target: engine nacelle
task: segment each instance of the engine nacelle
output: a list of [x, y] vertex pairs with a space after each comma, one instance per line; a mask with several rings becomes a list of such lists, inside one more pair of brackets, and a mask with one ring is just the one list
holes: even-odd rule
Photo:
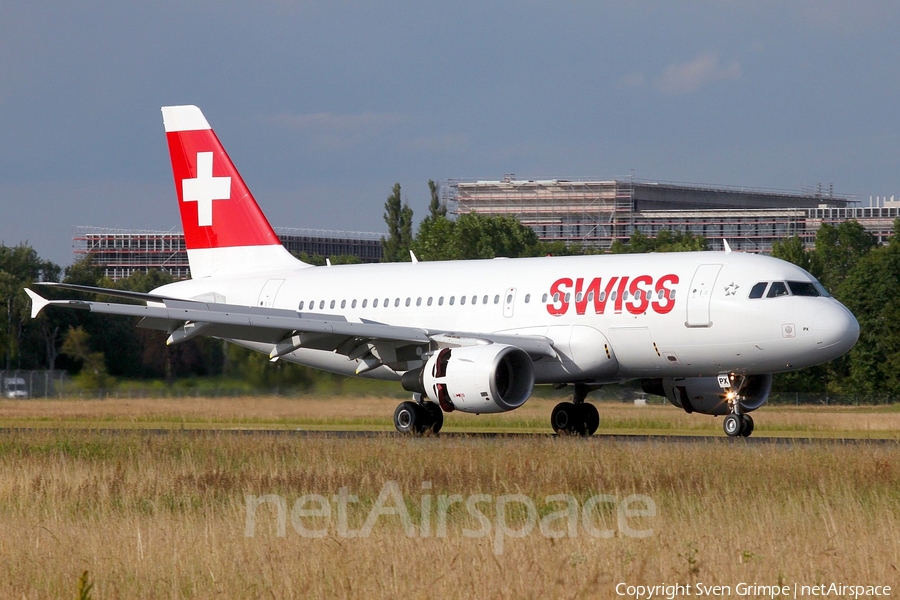
[[518, 408], [530, 397], [534, 386], [534, 367], [530, 356], [518, 347], [500, 344], [489, 344], [454, 348], [443, 348], [432, 356], [422, 369], [404, 374], [403, 385], [409, 391], [423, 391], [430, 398], [438, 402], [445, 411], [458, 410], [469, 413], [493, 413], [509, 411]]
[[[664, 396], [675, 406], [683, 409], [689, 413], [695, 412], [711, 415], [727, 415], [729, 411], [726, 390], [720, 387], [716, 377], [696, 377], [692, 378], [667, 378], [641, 381], [645, 392]], [[739, 391], [739, 402], [742, 412], [750, 412], [759, 408], [767, 401], [772, 385], [772, 374], [747, 376]]]

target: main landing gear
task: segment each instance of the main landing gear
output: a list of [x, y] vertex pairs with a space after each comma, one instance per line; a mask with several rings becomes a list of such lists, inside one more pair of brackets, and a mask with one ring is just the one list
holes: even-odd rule
[[598, 429], [600, 420], [597, 408], [593, 405], [585, 402], [585, 398], [590, 389], [586, 384], [575, 384], [575, 391], [572, 402], [563, 402], [558, 404], [551, 413], [551, 425], [556, 434], [575, 434], [585, 436], [593, 435]]
[[424, 434], [428, 432], [436, 434], [441, 430], [443, 423], [443, 411], [437, 403], [418, 400], [417, 402], [407, 401], [400, 403], [395, 410], [393, 418], [395, 427], [398, 432], [406, 434]]

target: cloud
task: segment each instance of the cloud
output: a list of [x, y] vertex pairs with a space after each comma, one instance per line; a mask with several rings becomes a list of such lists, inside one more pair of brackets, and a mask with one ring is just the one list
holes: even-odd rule
[[267, 118], [270, 122], [308, 134], [316, 143], [331, 149], [344, 148], [357, 145], [377, 137], [397, 126], [409, 120], [409, 118], [400, 114], [367, 112], [358, 114], [342, 115], [327, 112], [323, 113], [290, 114], [284, 113]]
[[699, 54], [695, 59], [686, 63], [670, 65], [661, 75], [654, 79], [654, 84], [657, 89], [667, 94], [685, 94], [694, 92], [706, 84], [714, 81], [733, 80], [741, 78], [741, 68], [739, 63], [735, 61], [726, 66], [721, 64], [717, 56], [711, 53]]

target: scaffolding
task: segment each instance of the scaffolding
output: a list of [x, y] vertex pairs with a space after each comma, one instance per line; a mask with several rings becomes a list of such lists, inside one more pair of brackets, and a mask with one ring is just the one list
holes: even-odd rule
[[508, 173], [501, 181], [450, 179], [441, 182], [441, 198], [451, 214], [462, 215], [471, 213], [513, 217], [534, 230], [540, 239], [607, 249], [617, 241], [627, 241], [635, 231], [654, 238], [663, 230], [678, 230], [706, 237], [714, 249], [723, 247], [722, 239], [727, 239], [733, 249], [754, 252], [768, 252], [776, 240], [798, 234], [804, 242], [811, 243], [822, 222], [835, 223], [848, 218], [858, 219], [881, 239], [892, 235], [892, 218], [871, 212], [885, 209], [851, 207], [857, 200], [834, 196], [833, 192], [795, 193], [785, 191], [653, 182], [630, 179], [620, 180], [572, 179], [521, 180]]
[[[73, 253], [79, 258], [89, 255], [93, 257], [94, 264], [102, 268], [104, 276], [114, 280], [126, 278], [137, 272], [147, 272], [151, 270], [163, 270], [179, 280], [191, 277], [184, 235], [181, 231], [148, 231], [80, 226], [75, 228]], [[382, 256], [381, 233], [288, 228], [274, 228], [287, 250], [297, 255], [305, 252], [311, 255], [333, 256], [346, 254], [358, 256], [362, 262], [379, 262]]]

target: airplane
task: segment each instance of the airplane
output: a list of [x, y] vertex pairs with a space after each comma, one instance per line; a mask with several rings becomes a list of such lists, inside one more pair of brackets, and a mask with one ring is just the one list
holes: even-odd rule
[[497, 413], [519, 409], [532, 394], [535, 385], [573, 386], [572, 401], [558, 404], [549, 416], [554, 432], [590, 436], [599, 429], [599, 411], [585, 396], [604, 385], [639, 379], [645, 392], [662, 396], [686, 412], [725, 417], [722, 425], [728, 437], [749, 436], [755, 427], [750, 413], [767, 403], [774, 373], [804, 368], [833, 360], [850, 350], [859, 337], [859, 322], [811, 274], [791, 263], [762, 255], [726, 251], [446, 261], [394, 263], [314, 266], [299, 261], [284, 248], [200, 109], [195, 106], [162, 107], [162, 111], [192, 278], [161, 286], [148, 294], [56, 283], [42, 284], [142, 301], [138, 304], [46, 299], [28, 288], [34, 318], [47, 306], [142, 318], [137, 326], [168, 332], [167, 344], [177, 344], [199, 335], [216, 337], [267, 354], [272, 361], [285, 360], [340, 374], [399, 382], [413, 397], [397, 406], [392, 419], [398, 432], [414, 435], [441, 431], [444, 412]]

